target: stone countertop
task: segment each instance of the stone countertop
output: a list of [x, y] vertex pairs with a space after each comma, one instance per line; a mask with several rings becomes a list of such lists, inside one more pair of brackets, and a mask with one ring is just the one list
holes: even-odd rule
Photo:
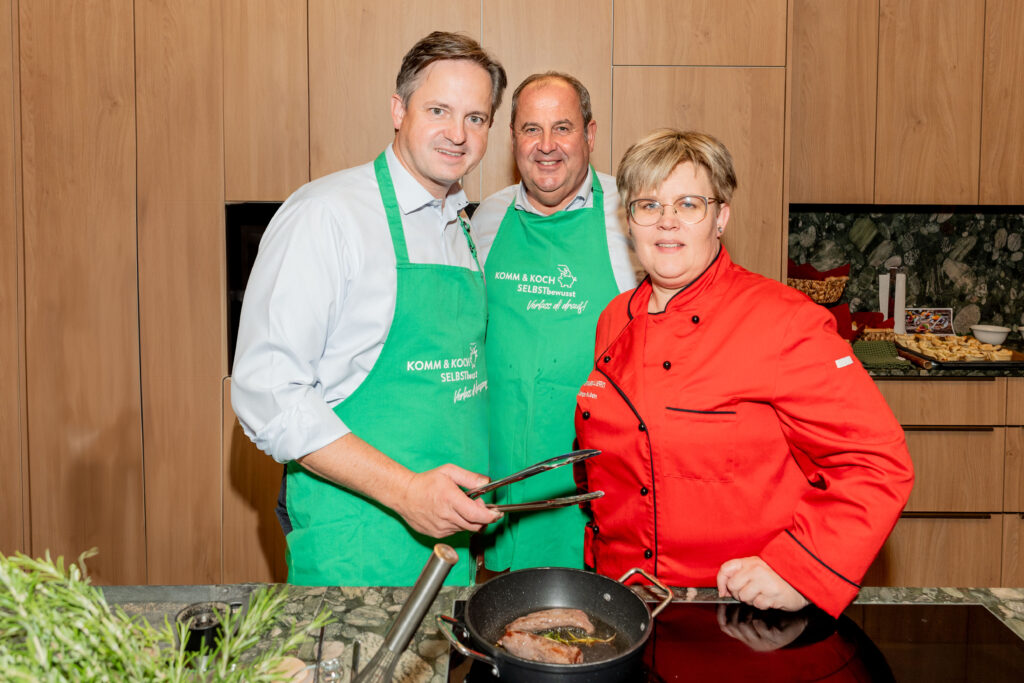
[[[992, 363], [984, 362], [963, 362], [942, 365], [934, 364], [931, 369], [925, 369], [909, 361], [904, 366], [896, 368], [864, 366], [872, 377], [883, 378], [945, 379], [954, 378], [994, 377], [1024, 377], [1024, 363], [1013, 362], [1007, 367], [1001, 363], [1002, 367], [991, 367]], [[1015, 343], [1003, 346], [1019, 353], [1024, 353], [1024, 347]]]
[[[410, 594], [412, 588], [348, 587], [312, 587], [290, 586], [285, 618], [290, 621], [308, 621], [321, 605], [331, 611], [334, 621], [325, 628], [323, 659], [337, 658], [346, 674], [342, 680], [347, 682], [354, 652], [361, 668], [367, 663], [382, 643], [390, 625]], [[854, 604], [982, 604], [1018, 635], [1024, 640], [1024, 588], [880, 588], [864, 587]], [[107, 601], [118, 605], [130, 615], [138, 615], [161, 624], [165, 616], [173, 620], [178, 611], [190, 603], [207, 601], [246, 602], [250, 593], [263, 584], [239, 584], [219, 586], [115, 586], [102, 588]], [[446, 683], [448, 643], [435, 627], [435, 614], [450, 614], [456, 600], [467, 597], [473, 588], [447, 586], [439, 593], [399, 663], [399, 679], [407, 683]], [[715, 589], [694, 589], [676, 588], [675, 593], [677, 602], [722, 602]], [[315, 641], [311, 638], [296, 655], [310, 663], [315, 660]]]
[[996, 368], [971, 367], [965, 366], [925, 369], [909, 363], [904, 368], [866, 368], [871, 376], [877, 378], [895, 378], [934, 379], [989, 377], [1024, 377], [1024, 367]]

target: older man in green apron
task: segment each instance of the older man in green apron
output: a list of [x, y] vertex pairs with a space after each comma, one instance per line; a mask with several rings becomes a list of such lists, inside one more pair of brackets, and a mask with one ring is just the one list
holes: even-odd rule
[[[613, 296], [636, 285], [637, 266], [621, 219], [615, 179], [590, 167], [596, 132], [588, 90], [575, 78], [555, 71], [528, 77], [513, 94], [511, 128], [514, 156], [523, 181], [487, 198], [473, 215], [473, 227], [486, 273], [489, 318], [486, 349], [490, 399], [490, 475], [495, 478], [573, 448], [575, 395], [590, 372], [597, 317]], [[550, 511], [510, 514], [489, 536], [484, 560], [491, 570], [540, 566], [582, 567], [584, 514], [577, 506]], [[563, 467], [496, 491], [496, 502], [513, 503], [564, 496], [574, 489], [572, 472]]]
[[233, 377], [232, 403], [246, 432], [259, 447], [287, 466], [280, 515], [287, 534], [289, 582], [308, 585], [413, 585], [437, 538], [455, 547], [462, 560], [449, 576], [449, 583], [471, 584], [475, 567], [468, 555], [468, 535], [501, 517], [462, 491], [487, 482], [487, 375], [483, 359], [486, 306], [484, 281], [472, 240], [459, 212], [469, 203], [459, 183], [484, 155], [491, 121], [505, 85], [504, 69], [471, 38], [437, 31], [416, 44], [404, 58], [391, 108], [395, 140], [373, 163], [331, 174], [299, 189], [283, 204], [263, 237], [244, 299]]

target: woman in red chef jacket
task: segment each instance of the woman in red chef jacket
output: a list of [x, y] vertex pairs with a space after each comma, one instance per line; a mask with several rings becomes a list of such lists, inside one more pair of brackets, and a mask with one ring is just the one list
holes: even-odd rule
[[576, 423], [579, 446], [604, 451], [580, 466], [581, 486], [607, 494], [592, 502], [593, 519], [586, 529], [585, 560], [598, 572], [615, 578], [636, 565], [677, 586], [718, 586], [719, 592], [761, 609], [800, 609], [810, 601], [835, 617], [855, 598], [861, 578], [891, 531], [909, 495], [914, 477], [902, 430], [868, 375], [836, 332], [833, 317], [804, 294], [734, 264], [720, 240], [729, 220], [736, 179], [728, 149], [709, 135], [666, 129], [653, 132], [627, 150], [616, 176], [638, 257], [649, 275], [636, 289], [617, 296], [602, 313], [597, 329], [594, 369], [578, 395]]

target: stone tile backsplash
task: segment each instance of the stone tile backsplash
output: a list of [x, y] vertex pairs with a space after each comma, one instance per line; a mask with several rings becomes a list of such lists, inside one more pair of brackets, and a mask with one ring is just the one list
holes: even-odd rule
[[878, 275], [891, 267], [902, 267], [907, 276], [907, 307], [941, 306], [954, 308], [954, 329], [961, 334], [969, 334], [971, 324], [982, 323], [1024, 328], [1024, 209], [978, 207], [956, 207], [951, 213], [929, 212], [927, 207], [831, 206], [792, 206], [789, 221], [789, 257], [797, 263], [810, 263], [820, 271], [851, 263], [850, 279], [840, 302], [848, 302], [852, 311], [878, 311]]

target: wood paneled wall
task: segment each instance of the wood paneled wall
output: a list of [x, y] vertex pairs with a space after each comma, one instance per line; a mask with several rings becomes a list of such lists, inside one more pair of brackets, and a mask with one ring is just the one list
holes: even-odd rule
[[25, 524], [23, 487], [27, 484], [24, 468], [22, 443], [24, 418], [21, 399], [23, 388], [23, 352], [20, 320], [22, 296], [20, 272], [22, 268], [17, 175], [18, 171], [17, 156], [18, 145], [17, 118], [19, 100], [16, 96], [16, 43], [12, 0], [1, 0], [0, 5], [0, 136], [0, 469], [4, 474], [0, 481], [0, 552], [9, 553], [25, 547]]
[[226, 76], [223, 82], [224, 119], [231, 123], [224, 128], [224, 156], [233, 162], [226, 165], [225, 193], [228, 201], [278, 201], [309, 180], [309, 123], [307, 57], [307, 0], [227, 0], [223, 5], [223, 71]]
[[145, 433], [145, 505], [149, 583], [217, 583], [221, 581], [220, 458], [220, 383], [226, 371], [226, 330], [224, 200], [224, 140], [221, 24], [222, 4], [193, 0], [138, 0], [135, 4], [135, 45], [138, 159], [138, 284], [140, 301], [142, 396]]
[[28, 439], [30, 445], [31, 549], [72, 556], [95, 545], [101, 552], [89, 565], [96, 580], [103, 583], [145, 583], [146, 573], [139, 359], [139, 329], [136, 232], [134, 27], [132, 1], [67, 3], [60, 0], [19, 2], [21, 130], [25, 252], [24, 274]]
[[723, 65], [786, 66], [787, 20], [787, 0], [640, 0], [636, 2], [619, 2], [614, 5], [615, 64], [677, 66], [719, 66]]
[[224, 583], [257, 582], [283, 582], [287, 575], [285, 563], [286, 543], [275, 510], [284, 467], [258, 450], [245, 435], [231, 408], [230, 398], [231, 380], [227, 377], [223, 383], [223, 462], [224, 500], [223, 529]]
[[838, 3], [833, 0], [794, 0], [793, 57], [790, 73], [793, 79], [793, 101], [799, 103], [792, 111], [792, 162], [795, 170], [790, 176], [791, 202], [824, 201], [839, 203], [869, 203], [873, 202], [877, 56], [878, 48], [878, 0], [850, 0]]
[[1024, 124], [1020, 114], [1024, 109], [1024, 91], [1019, 84], [1024, 83], [1024, 4], [1018, 0], [987, 0], [985, 10], [984, 92], [982, 110], [982, 145], [979, 195], [981, 203], [1003, 203], [1024, 204]]
[[614, 108], [616, 121], [612, 144], [612, 157], [618, 160], [636, 139], [650, 130], [667, 125], [710, 133], [723, 141], [732, 154], [739, 185], [733, 199], [731, 218], [723, 239], [734, 261], [751, 270], [777, 278], [784, 255], [782, 237], [783, 166], [785, 111], [785, 70], [772, 68], [704, 67], [615, 67]]
[[[545, 16], [551, 3], [542, 0], [524, 0], [520, 2], [484, 2], [482, 43], [499, 58], [508, 73], [509, 85], [491, 131], [487, 154], [481, 164], [483, 180], [482, 198], [518, 180], [511, 148], [510, 114], [512, 94], [519, 83], [533, 73], [555, 70], [572, 74], [586, 86], [591, 95], [593, 116], [598, 125], [592, 162], [598, 170], [610, 174], [613, 168], [611, 140], [612, 126], [612, 0], [568, 0], [559, 4], [559, 15], [573, 18], [572, 22], [538, 21], [536, 17]], [[523, 41], [526, 34], [531, 40]]]
[[[433, 30], [460, 31], [479, 39], [482, 3], [478, 0], [423, 0], [413, 3], [402, 0], [381, 0], [340, 3], [333, 0], [309, 0], [309, 100], [311, 177], [315, 178], [337, 170], [372, 160], [394, 136], [390, 116], [390, 101], [402, 56], [419, 39]], [[479, 171], [465, 183], [472, 196], [479, 196]]]
[[982, 50], [985, 22], [985, 0], [880, 0], [877, 124], [875, 163], [875, 199], [876, 203], [971, 204], [978, 202], [979, 154], [981, 136]]

